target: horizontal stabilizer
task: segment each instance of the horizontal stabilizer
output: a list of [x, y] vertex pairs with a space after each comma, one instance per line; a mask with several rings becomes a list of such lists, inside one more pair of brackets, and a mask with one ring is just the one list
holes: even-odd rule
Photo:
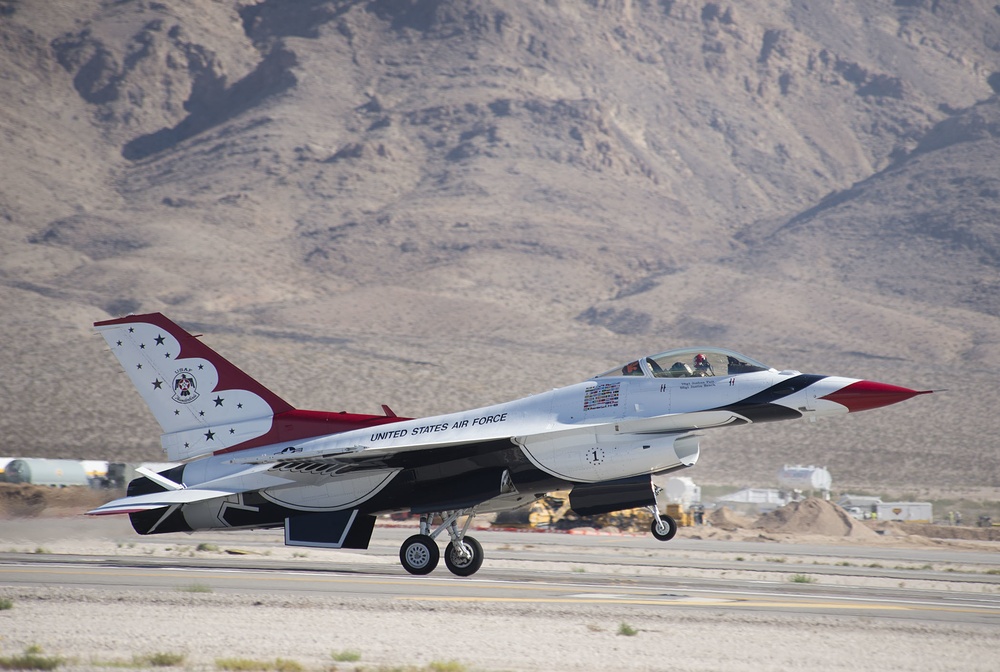
[[87, 512], [87, 515], [106, 515], [131, 513], [176, 505], [187, 504], [232, 495], [234, 490], [225, 490], [185, 488], [177, 490], [169, 490], [161, 492], [118, 499]]
[[110, 502], [87, 513], [91, 515], [103, 515], [135, 512], [170, 506], [188, 504], [249, 491], [278, 488], [297, 484], [296, 477], [286, 474], [277, 474], [269, 471], [269, 465], [258, 465], [202, 483], [195, 487], [185, 487], [158, 474], [143, 469], [140, 473], [166, 490], [162, 491], [126, 497]]

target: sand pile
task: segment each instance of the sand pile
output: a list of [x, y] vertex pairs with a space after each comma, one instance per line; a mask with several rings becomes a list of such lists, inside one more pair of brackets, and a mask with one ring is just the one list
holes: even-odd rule
[[726, 507], [722, 506], [711, 511], [707, 518], [710, 525], [717, 528], [728, 531], [734, 531], [738, 529], [748, 528], [753, 526], [753, 520]]
[[843, 509], [835, 504], [818, 498], [809, 498], [802, 501], [794, 502], [761, 516], [753, 527], [773, 533], [808, 534], [865, 538], [876, 538], [877, 533], [852, 517]]

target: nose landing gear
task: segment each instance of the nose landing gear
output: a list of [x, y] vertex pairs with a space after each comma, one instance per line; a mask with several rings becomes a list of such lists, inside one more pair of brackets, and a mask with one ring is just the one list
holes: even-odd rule
[[653, 520], [651, 526], [651, 533], [658, 541], [668, 541], [674, 537], [677, 531], [677, 523], [673, 518], [667, 515], [661, 515], [656, 504], [648, 507], [653, 515]]
[[[409, 537], [401, 546], [399, 556], [404, 569], [413, 575], [425, 575], [434, 570], [440, 560], [440, 552], [434, 540], [441, 532], [447, 530], [451, 540], [445, 552], [445, 564], [452, 573], [458, 576], [470, 576], [480, 569], [484, 558], [483, 548], [476, 538], [465, 535], [475, 515], [474, 509], [420, 515], [420, 534]], [[432, 532], [430, 526], [432, 520], [439, 515], [443, 518], [441, 524]], [[456, 520], [463, 515], [468, 516], [464, 525], [459, 531]]]

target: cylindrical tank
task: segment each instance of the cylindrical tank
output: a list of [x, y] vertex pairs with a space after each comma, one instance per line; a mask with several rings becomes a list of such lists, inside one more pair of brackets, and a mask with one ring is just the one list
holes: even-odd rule
[[691, 506], [691, 504], [700, 502], [701, 489], [688, 477], [680, 477], [674, 476], [667, 479], [664, 484], [664, 503], [668, 503], [681, 504], [685, 509]]
[[832, 484], [832, 477], [828, 470], [823, 467], [792, 465], [785, 465], [778, 473], [778, 479], [779, 487], [788, 490], [797, 490], [806, 491], [811, 490], [830, 491]]
[[81, 463], [88, 477], [92, 479], [102, 479], [107, 477], [109, 465], [109, 461], [91, 460], [82, 460]]
[[5, 467], [5, 476], [7, 481], [13, 483], [27, 483], [35, 485], [58, 486], [85, 486], [89, 484], [88, 478], [83, 465], [80, 461], [72, 460], [32, 458], [18, 458], [10, 461]]

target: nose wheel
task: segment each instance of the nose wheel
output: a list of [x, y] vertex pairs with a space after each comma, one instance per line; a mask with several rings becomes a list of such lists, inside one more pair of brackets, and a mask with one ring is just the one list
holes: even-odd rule
[[670, 516], [660, 514], [657, 506], [648, 507], [653, 515], [653, 520], [651, 524], [651, 533], [658, 541], [669, 541], [676, 535], [677, 529], [677, 522]]
[[[440, 553], [435, 538], [446, 529], [451, 539], [445, 551], [445, 564], [450, 571], [457, 576], [465, 577], [470, 576], [479, 570], [484, 560], [483, 546], [474, 538], [465, 535], [475, 515], [474, 509], [441, 513], [442, 523], [431, 532], [430, 522], [439, 514], [425, 514], [421, 516], [420, 527], [420, 534], [409, 537], [401, 546], [399, 554], [401, 564], [406, 571], [415, 575], [427, 575], [435, 569], [440, 559]], [[467, 519], [462, 529], [458, 530], [457, 519], [466, 514]]]

